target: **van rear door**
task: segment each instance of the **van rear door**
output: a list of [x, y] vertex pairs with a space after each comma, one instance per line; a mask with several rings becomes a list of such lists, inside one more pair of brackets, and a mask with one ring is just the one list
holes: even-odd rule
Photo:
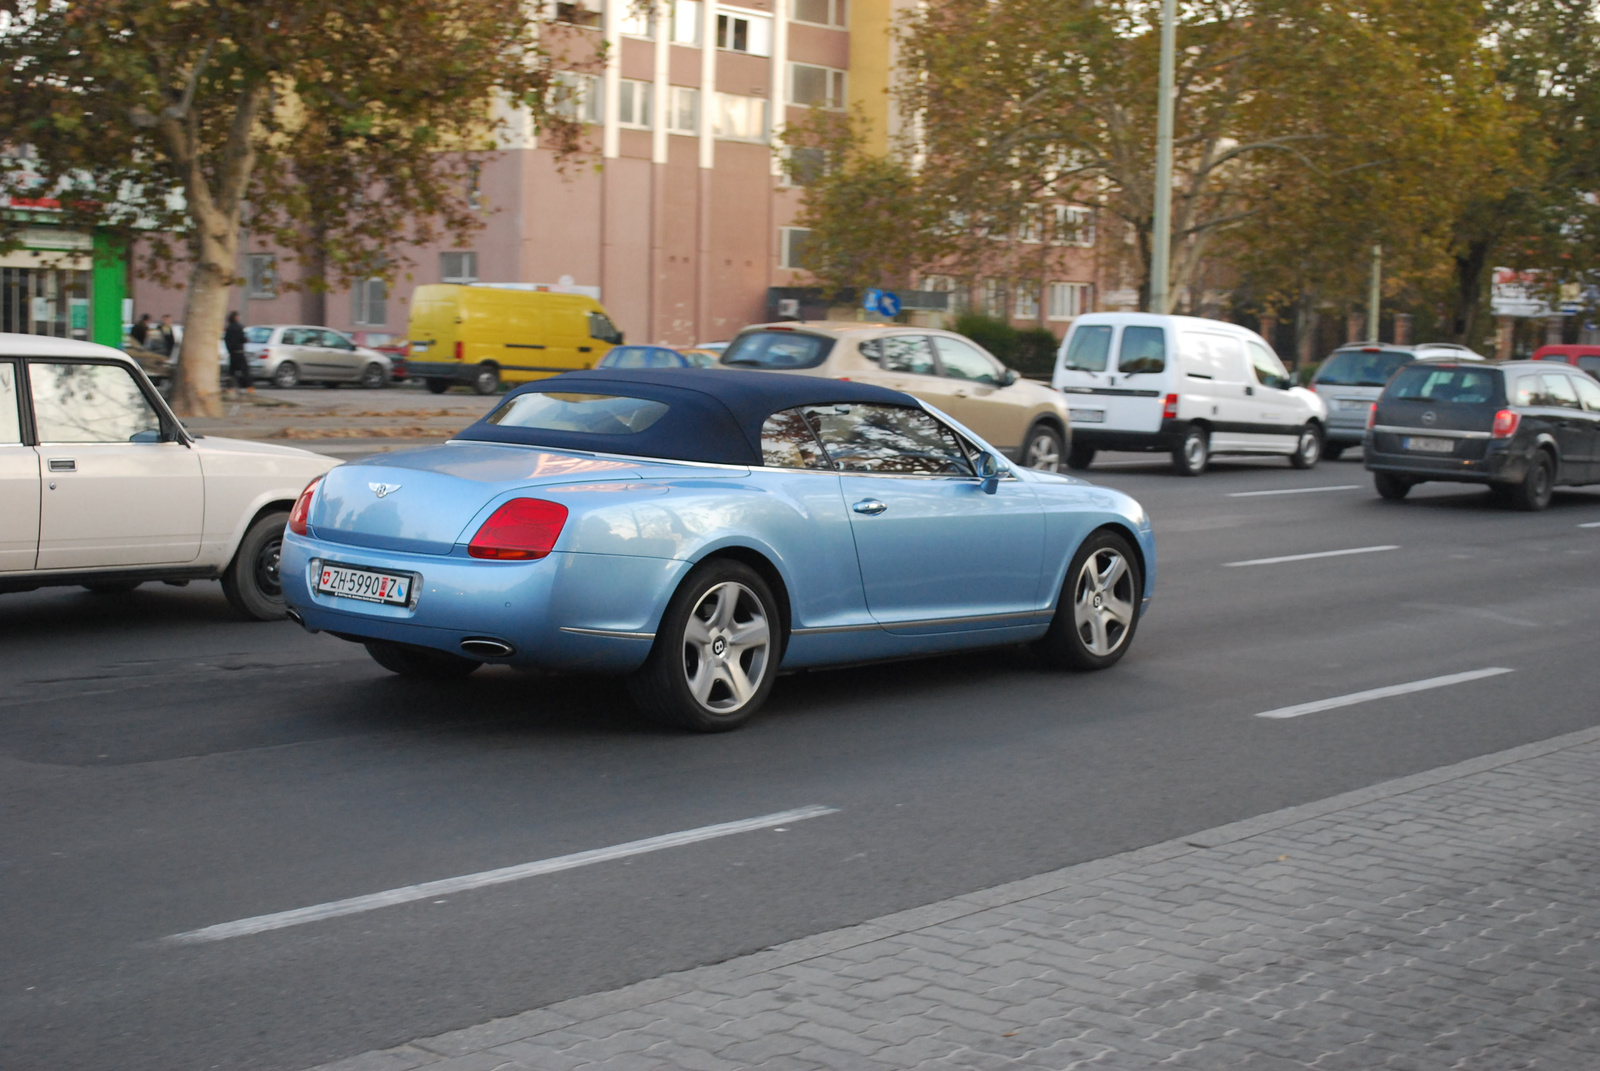
[[1079, 323], [1074, 325], [1061, 350], [1051, 384], [1066, 395], [1073, 425], [1100, 427], [1106, 424], [1107, 413], [1104, 396], [1099, 392], [1110, 385], [1115, 325], [1102, 323]]
[[1120, 430], [1154, 433], [1161, 429], [1164, 385], [1170, 380], [1166, 375], [1168, 346], [1165, 326], [1129, 324], [1123, 327], [1118, 338], [1116, 370], [1102, 394], [1107, 424]]

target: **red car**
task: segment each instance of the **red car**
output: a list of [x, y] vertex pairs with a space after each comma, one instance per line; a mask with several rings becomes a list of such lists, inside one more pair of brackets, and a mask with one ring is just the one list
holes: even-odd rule
[[1600, 380], [1600, 345], [1574, 344], [1576, 345], [1546, 345], [1539, 348], [1532, 354], [1532, 360], [1550, 361], [1575, 365]]
[[357, 345], [376, 350], [391, 358], [392, 366], [390, 379], [395, 382], [402, 382], [406, 380], [406, 359], [409, 353], [409, 343], [406, 338], [391, 333], [374, 331], [355, 331], [350, 334]]

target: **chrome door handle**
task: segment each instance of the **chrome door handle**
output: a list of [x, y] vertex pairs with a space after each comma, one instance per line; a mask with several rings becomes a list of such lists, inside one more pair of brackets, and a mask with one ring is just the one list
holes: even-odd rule
[[851, 507], [855, 512], [867, 515], [879, 515], [888, 508], [883, 502], [873, 499], [866, 499], [856, 503]]
[[72, 472], [76, 471], [75, 459], [69, 458], [50, 458], [48, 461], [48, 469], [52, 472]]

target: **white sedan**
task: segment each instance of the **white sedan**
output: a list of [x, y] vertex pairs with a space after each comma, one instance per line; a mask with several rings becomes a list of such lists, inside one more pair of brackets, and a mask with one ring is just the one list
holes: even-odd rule
[[279, 619], [285, 612], [277, 565], [283, 530], [295, 500], [307, 483], [338, 463], [333, 459], [292, 447], [193, 435], [184, 429], [131, 358], [109, 347], [44, 336], [0, 333], [0, 592], [28, 590], [47, 585], [81, 585], [95, 591], [124, 591], [148, 581], [220, 580], [229, 602], [241, 615], [260, 620]]

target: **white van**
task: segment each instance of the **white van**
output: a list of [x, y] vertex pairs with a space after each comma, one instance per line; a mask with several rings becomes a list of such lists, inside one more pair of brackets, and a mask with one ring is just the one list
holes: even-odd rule
[[1310, 468], [1320, 459], [1327, 418], [1327, 405], [1313, 392], [1295, 386], [1281, 361], [1258, 334], [1231, 323], [1185, 316], [1110, 312], [1085, 314], [1075, 320], [1058, 353], [1051, 385], [1066, 394], [1074, 430], [1068, 465], [1079, 470], [1088, 469], [1098, 449], [1171, 452], [1176, 472], [1194, 477], [1204, 471], [1212, 454], [1284, 454], [1296, 468]]

